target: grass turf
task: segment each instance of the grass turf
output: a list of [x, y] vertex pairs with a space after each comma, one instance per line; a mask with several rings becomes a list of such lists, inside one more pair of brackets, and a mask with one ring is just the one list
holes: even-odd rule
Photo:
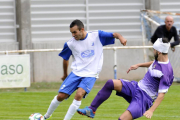
[[[28, 120], [28, 117], [33, 113], [40, 113], [43, 115], [45, 114], [50, 103], [53, 98], [57, 93], [58, 90], [61, 83], [33, 83], [26, 93], [23, 88], [5, 89], [0, 89], [0, 120]], [[180, 120], [180, 103], [179, 105], [180, 97], [180, 93], [179, 95], [180, 88], [180, 84], [174, 83], [171, 87], [168, 92], [165, 96], [165, 98], [161, 104], [154, 113], [152, 119], [153, 120]], [[120, 115], [125, 111], [128, 106], [128, 103], [122, 98], [115, 95], [115, 92], [113, 92], [110, 98], [101, 105], [96, 112], [96, 114], [94, 120], [117, 120]], [[63, 120], [64, 117], [69, 107], [69, 106], [72, 102], [74, 95], [74, 94], [67, 100], [63, 101], [60, 105], [55, 111], [51, 120]], [[93, 89], [90, 93], [86, 99], [83, 99], [80, 108], [84, 108], [86, 106], [90, 105], [91, 102], [97, 93], [103, 85], [105, 81], [97, 81]], [[73, 120], [92, 120], [86, 116], [82, 116], [77, 113], [76, 112], [72, 119]], [[141, 120], [147, 120], [144, 116], [138, 119]]]

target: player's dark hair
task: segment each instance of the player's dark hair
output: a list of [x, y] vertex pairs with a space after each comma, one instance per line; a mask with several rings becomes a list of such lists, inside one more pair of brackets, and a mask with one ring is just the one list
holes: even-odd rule
[[74, 27], [76, 24], [77, 26], [80, 31], [83, 27], [84, 29], [84, 24], [79, 20], [78, 19], [74, 20], [70, 25], [70, 28]]
[[[164, 43], [168, 43], [168, 41], [169, 43], [168, 38], [162, 38], [162, 42]], [[162, 53], [163, 55], [167, 55], [169, 53]]]

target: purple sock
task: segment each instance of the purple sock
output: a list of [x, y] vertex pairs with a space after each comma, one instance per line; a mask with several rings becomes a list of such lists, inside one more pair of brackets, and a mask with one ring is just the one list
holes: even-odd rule
[[117, 120], [122, 120], [120, 118]]
[[98, 107], [106, 100], [109, 98], [112, 92], [113, 89], [114, 91], [114, 84], [112, 80], [108, 80], [101, 90], [100, 90], [94, 99], [91, 104], [92, 105], [88, 107], [90, 108], [95, 112]]

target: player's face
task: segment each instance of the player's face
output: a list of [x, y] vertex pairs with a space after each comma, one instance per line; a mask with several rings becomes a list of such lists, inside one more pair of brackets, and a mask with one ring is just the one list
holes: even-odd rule
[[70, 32], [71, 32], [73, 37], [77, 40], [83, 39], [83, 28], [80, 30], [79, 30], [77, 25], [73, 26], [75, 27], [70, 28]]
[[165, 22], [166, 27], [169, 31], [173, 25], [174, 22], [172, 17], [167, 17], [165, 21]]

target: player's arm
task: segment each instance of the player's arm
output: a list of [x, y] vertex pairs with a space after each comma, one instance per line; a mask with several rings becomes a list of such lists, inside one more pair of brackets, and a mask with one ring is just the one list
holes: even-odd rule
[[128, 73], [132, 70], [135, 70], [139, 67], [149, 67], [153, 62], [154, 61], [149, 61], [151, 62], [141, 63], [133, 65], [128, 69], [127, 73]]
[[174, 32], [175, 30], [174, 35], [174, 42], [169, 43], [171, 44], [171, 48], [177, 45], [179, 45], [180, 41], [179, 42], [179, 37], [177, 33], [177, 30], [175, 28]]
[[113, 33], [113, 37], [120, 40], [121, 44], [124, 46], [125, 46], [127, 41], [121, 34], [117, 33]]
[[114, 44], [115, 38], [120, 40], [121, 44], [123, 44], [125, 46], [127, 41], [121, 34], [117, 33], [106, 32], [104, 31], [99, 30], [99, 32], [98, 30], [100, 40], [103, 46], [107, 45]]
[[68, 46], [66, 42], [64, 45], [64, 46], [63, 50], [59, 53], [59, 57], [60, 55], [63, 59], [63, 76], [60, 78], [64, 81], [68, 75], [68, 71], [69, 59], [72, 54], [72, 52], [70, 48]]
[[63, 59], [63, 72], [64, 74], [62, 78], [60, 78], [64, 81], [68, 75], [68, 70], [69, 60], [67, 60]]
[[157, 98], [151, 108], [144, 113], [143, 115], [147, 118], [151, 119], [151, 118], [153, 114], [153, 113], [160, 104], [164, 98], [165, 94], [166, 93], [159, 93]]

